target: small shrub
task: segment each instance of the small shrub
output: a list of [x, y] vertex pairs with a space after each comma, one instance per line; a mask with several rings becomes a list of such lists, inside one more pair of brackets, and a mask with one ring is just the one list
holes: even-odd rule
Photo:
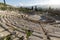
[[11, 37], [11, 35], [9, 35], [5, 37], [4, 40], [12, 40]]
[[29, 30], [26, 30], [26, 36], [27, 40], [28, 40], [28, 39], [32, 34], [33, 31]]
[[11, 35], [8, 35], [8, 36], [0, 38], [0, 40], [12, 40], [11, 37]]

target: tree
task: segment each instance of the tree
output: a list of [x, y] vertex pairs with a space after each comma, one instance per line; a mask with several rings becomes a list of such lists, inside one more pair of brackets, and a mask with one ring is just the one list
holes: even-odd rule
[[2, 0], [4, 1], [4, 5], [3, 10], [4, 10], [8, 9], [6, 7], [6, 0]]
[[6, 1], [4, 0], [3, 0], [4, 2], [4, 7], [6, 5]]
[[37, 11], [37, 6], [35, 6], [35, 11]]
[[31, 9], [33, 10], [33, 5]]

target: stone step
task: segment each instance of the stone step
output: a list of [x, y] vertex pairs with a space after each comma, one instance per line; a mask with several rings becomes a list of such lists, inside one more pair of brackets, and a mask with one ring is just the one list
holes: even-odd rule
[[1, 16], [1, 19], [3, 23], [7, 23], [6, 22], [3, 17], [5, 16]]
[[11, 24], [15, 24], [11, 18], [9, 17], [7, 17], [7, 19]]
[[26, 32], [20, 28], [19, 28], [16, 26], [9, 24], [6, 25], [16, 30], [20, 30], [22, 32]]
[[7, 24], [1, 23], [0, 22], [0, 26], [6, 31], [10, 33], [14, 30], [9, 26], [5, 25]]
[[0, 32], [4, 31], [4, 28], [0, 27]]
[[[25, 30], [21, 30], [21, 28], [19, 28], [10, 24], [7, 24], [10, 26], [15, 28], [19, 31], [23, 33], [25, 33]], [[33, 35], [37, 37], [41, 37], [42, 39], [42, 37], [41, 33], [40, 36], [37, 32], [37, 35], [33, 33], [32, 35]]]
[[52, 37], [50, 37], [50, 40], [60, 40], [60, 38]]
[[60, 28], [56, 28], [52, 26], [50, 27], [44, 27], [44, 30], [45, 28], [47, 32], [54, 33], [60, 34]]
[[43, 38], [44, 34], [39, 34], [35, 32], [34, 32], [31, 34], [37, 37], [42, 38]]
[[60, 34], [48, 33], [48, 36], [59, 38], [60, 38]]
[[10, 23], [7, 18], [7, 16], [4, 16], [4, 21], [5, 19], [6, 23]]
[[10, 34], [8, 31], [2, 31], [4, 32], [0, 32], [0, 37], [4, 37]]
[[32, 40], [42, 40], [44, 39], [34, 36], [30, 36], [29, 39]]

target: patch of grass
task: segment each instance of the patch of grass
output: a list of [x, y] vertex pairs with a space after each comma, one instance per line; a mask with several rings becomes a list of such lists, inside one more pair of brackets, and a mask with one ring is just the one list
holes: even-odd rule
[[32, 35], [33, 31], [31, 30], [26, 30], [26, 36], [27, 40], [28, 40], [31, 35]]

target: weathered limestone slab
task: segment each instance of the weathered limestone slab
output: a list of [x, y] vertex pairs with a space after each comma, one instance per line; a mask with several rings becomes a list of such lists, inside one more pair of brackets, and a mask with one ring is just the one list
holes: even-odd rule
[[30, 36], [29, 39], [32, 40], [44, 40], [35, 36]]
[[2, 32], [4, 30], [1, 26], [0, 28], [0, 32]]
[[52, 37], [50, 37], [50, 40], [60, 40], [60, 38]]
[[5, 31], [4, 31], [0, 33], [0, 37], [4, 37], [10, 34], [9, 32]]

